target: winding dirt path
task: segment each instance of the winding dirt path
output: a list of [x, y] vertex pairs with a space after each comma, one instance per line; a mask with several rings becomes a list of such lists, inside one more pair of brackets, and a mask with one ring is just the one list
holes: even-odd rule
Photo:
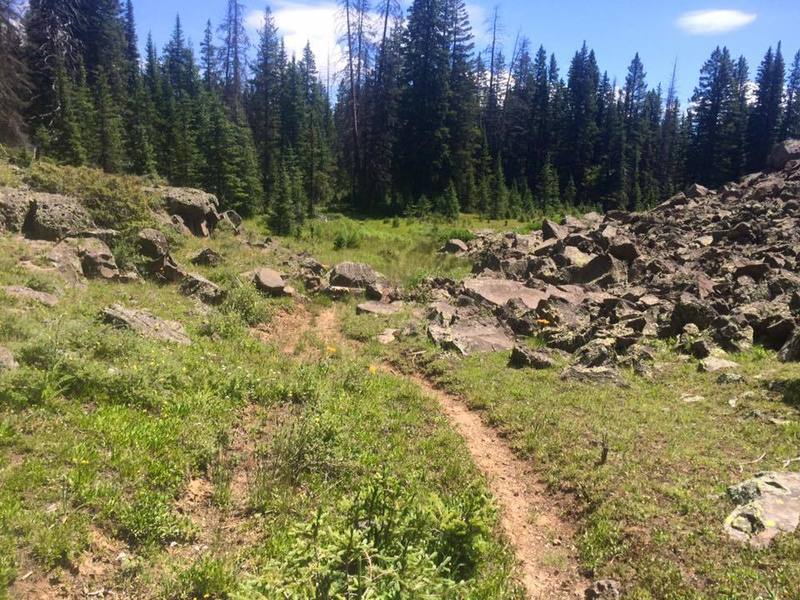
[[[575, 532], [574, 527], [562, 519], [553, 497], [536, 478], [529, 464], [516, 456], [509, 445], [496, 430], [484, 423], [479, 414], [470, 410], [460, 399], [437, 388], [420, 375], [402, 373], [385, 364], [383, 370], [415, 384], [427, 395], [435, 399], [451, 425], [463, 439], [474, 462], [486, 479], [490, 490], [501, 510], [501, 526], [515, 553], [518, 564], [520, 578], [528, 597], [533, 600], [545, 600], [582, 598], [589, 582], [580, 575], [577, 566], [578, 562], [573, 541]], [[315, 333], [326, 343], [341, 345], [346, 343], [340, 331], [336, 305], [323, 310], [315, 319]]]

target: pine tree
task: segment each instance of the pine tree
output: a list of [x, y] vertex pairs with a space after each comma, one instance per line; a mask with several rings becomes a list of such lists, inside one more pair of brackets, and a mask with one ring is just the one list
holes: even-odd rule
[[495, 219], [502, 219], [508, 217], [508, 191], [502, 165], [502, 159], [499, 154], [494, 163], [494, 169], [492, 175], [492, 186], [490, 199], [489, 214], [490, 218]]
[[87, 153], [83, 143], [81, 132], [75, 108], [75, 94], [63, 63], [56, 66], [56, 74], [55, 89], [58, 107], [49, 128], [40, 131], [38, 137], [46, 153], [68, 164], [79, 166], [87, 163]]
[[761, 170], [764, 166], [767, 157], [773, 146], [777, 142], [780, 131], [785, 69], [780, 42], [775, 52], [769, 48], [760, 66], [756, 80], [758, 86], [755, 104], [750, 115], [747, 139], [748, 166], [751, 171]]
[[22, 37], [19, 24], [20, 16], [17, 0], [0, 0], [0, 56], [4, 57], [0, 63], [0, 144], [20, 144], [24, 139], [24, 116], [25, 98], [29, 91], [29, 83], [23, 58]]
[[399, 186], [413, 198], [422, 195], [435, 196], [441, 194], [449, 181], [449, 170], [450, 157], [447, 124], [449, 87], [448, 49], [444, 5], [443, 0], [415, 0], [410, 8], [404, 44], [403, 75], [404, 94], [401, 100], [400, 116], [399, 155]]
[[728, 49], [717, 47], [702, 68], [700, 81], [691, 100], [695, 106], [692, 116], [692, 139], [689, 158], [691, 178], [701, 183], [714, 186], [727, 181], [731, 171], [730, 156], [731, 156], [730, 137], [724, 134], [737, 102], [734, 83], [734, 68]]
[[220, 49], [220, 65], [222, 74], [223, 96], [227, 105], [236, 116], [237, 120], [241, 119], [241, 113], [243, 106], [243, 97], [247, 65], [247, 54], [249, 47], [249, 40], [244, 26], [245, 6], [238, 0], [228, 0], [226, 16], [219, 28], [222, 38], [222, 45]]
[[800, 49], [794, 56], [787, 84], [786, 95], [786, 107], [783, 122], [783, 126], [782, 137], [800, 139]]
[[250, 116], [258, 155], [263, 187], [269, 199], [276, 191], [277, 181], [280, 175], [281, 124], [282, 70], [281, 45], [271, 11], [267, 8], [265, 14], [263, 27], [260, 33], [259, 42], [253, 72], [252, 96], [250, 102]]
[[538, 177], [538, 186], [536, 192], [536, 196], [539, 204], [543, 211], [550, 213], [554, 212], [561, 204], [557, 174], [549, 160], [547, 159]]
[[600, 76], [594, 53], [584, 43], [580, 51], [576, 53], [570, 66], [567, 88], [568, 94], [568, 134], [565, 140], [568, 150], [562, 149], [560, 162], [563, 169], [562, 177], [567, 178], [572, 177], [576, 185], [578, 200], [585, 201], [591, 195], [589, 171], [594, 162], [594, 156], [598, 133], [597, 118], [597, 94]]
[[98, 135], [98, 144], [95, 162], [108, 173], [117, 173], [121, 171], [124, 159], [123, 123], [118, 108], [113, 99], [107, 77], [101, 68], [98, 73], [95, 91], [95, 106], [97, 122], [96, 127]]
[[285, 163], [280, 166], [278, 177], [275, 188], [275, 193], [271, 203], [271, 210], [269, 214], [269, 225], [272, 232], [281, 235], [287, 235], [291, 234], [294, 228], [295, 209], [292, 191], [291, 176]]
[[206, 24], [203, 40], [200, 45], [200, 65], [202, 70], [204, 87], [208, 91], [216, 90], [219, 85], [218, 50], [213, 41], [213, 30], [210, 18]]
[[444, 194], [441, 198], [441, 204], [438, 211], [448, 220], [453, 221], [458, 219], [460, 211], [460, 204], [457, 191], [452, 181], [448, 186]]

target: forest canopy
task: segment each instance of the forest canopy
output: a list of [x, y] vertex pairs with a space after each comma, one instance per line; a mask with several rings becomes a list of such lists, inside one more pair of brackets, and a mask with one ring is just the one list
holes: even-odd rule
[[224, 205], [246, 215], [267, 214], [273, 230], [287, 234], [322, 207], [336, 206], [360, 214], [438, 213], [451, 217], [464, 210], [494, 217], [520, 216], [562, 205], [592, 204], [604, 210], [646, 208], [695, 181], [712, 187], [762, 168], [771, 145], [784, 138], [800, 136], [800, 51], [786, 64], [780, 42], [768, 49], [753, 75], [745, 59], [717, 46], [703, 66], [689, 106], [681, 106], [673, 79], [666, 88], [649, 83], [645, 66], [636, 52], [623, 80], [602, 71], [594, 51], [584, 43], [563, 69], [547, 50], [518, 35], [509, 56], [504, 55], [498, 39], [499, 11], [489, 21], [490, 46], [477, 49], [464, 0], [415, 0], [404, 15], [396, 1], [340, 0], [343, 63], [335, 88], [321, 77], [309, 44], [299, 56], [288, 54], [268, 7], [257, 39], [248, 40], [243, 4], [228, 0], [220, 24], [208, 22], [198, 49], [192, 48], [178, 16], [169, 42], [159, 50], [149, 35], [141, 57], [132, 0], [30, 0], [25, 7], [16, 0], [0, 0], [0, 55], [9, 58], [0, 62], [0, 144], [35, 148], [38, 154], [65, 164], [98, 166], [108, 172], [160, 176], [173, 185], [200, 187], [216, 194]]

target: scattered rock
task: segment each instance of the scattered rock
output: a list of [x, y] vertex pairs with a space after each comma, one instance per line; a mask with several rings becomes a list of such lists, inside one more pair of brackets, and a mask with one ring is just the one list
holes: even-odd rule
[[161, 189], [162, 199], [170, 215], [178, 215], [182, 220], [184, 224], [195, 236], [208, 237], [220, 219], [217, 209], [219, 202], [215, 196], [197, 189], [189, 188], [166, 187]]
[[785, 344], [778, 354], [778, 359], [783, 362], [800, 361], [800, 330], [796, 330], [793, 336]]
[[206, 266], [215, 267], [221, 265], [224, 261], [222, 255], [209, 248], [205, 248], [189, 260], [191, 263], [198, 266]]
[[108, 280], [116, 280], [120, 279], [120, 272], [110, 248], [104, 242], [97, 238], [82, 239], [77, 241], [78, 251], [81, 262], [83, 273], [86, 277], [91, 279], [96, 278]]
[[145, 337], [167, 342], [188, 345], [190, 340], [183, 326], [178, 322], [161, 319], [146, 311], [126, 308], [120, 305], [114, 305], [102, 310], [102, 319], [107, 323], [115, 327], [130, 329]]
[[546, 352], [534, 350], [526, 346], [515, 345], [512, 351], [509, 362], [509, 366], [516, 368], [531, 368], [539, 370], [551, 368], [555, 366], [555, 362], [551, 356]]
[[696, 395], [687, 393], [681, 394], [680, 400], [685, 403], [696, 403], [703, 402], [706, 400], [704, 396], [700, 395]]
[[194, 297], [207, 304], [214, 305], [221, 304], [224, 300], [226, 295], [224, 290], [217, 285], [200, 275], [193, 273], [187, 273], [180, 283], [180, 289], [181, 293], [187, 296]]
[[433, 341], [446, 349], [456, 350], [463, 355], [467, 356], [473, 354], [513, 349], [514, 341], [511, 335], [504, 329], [496, 324], [478, 319], [459, 321], [448, 328], [432, 323], [428, 327], [428, 334]]
[[19, 368], [19, 364], [18, 364], [10, 350], [0, 345], [0, 372], [6, 370], [10, 370]]
[[732, 361], [714, 356], [709, 356], [701, 361], [698, 367], [700, 371], [712, 373], [717, 372], [722, 370], [738, 368], [738, 364]]
[[252, 280], [258, 290], [265, 294], [272, 296], [281, 296], [286, 294], [286, 283], [280, 274], [272, 269], [268, 268], [258, 268], [253, 273]]
[[611, 579], [596, 580], [589, 588], [587, 588], [584, 595], [586, 600], [619, 600], [621, 593], [621, 587], [618, 581]]
[[356, 310], [356, 314], [366, 314], [387, 316], [395, 314], [402, 310], [403, 306], [403, 302], [386, 303], [375, 301], [368, 301], [357, 305]]
[[624, 386], [625, 384], [619, 373], [615, 368], [606, 366], [590, 367], [586, 367], [579, 365], [571, 365], [564, 369], [559, 377], [563, 380], [575, 380], [586, 383], [611, 384], [620, 386]]
[[753, 478], [729, 488], [728, 493], [732, 500], [739, 505], [727, 518], [724, 525], [725, 531], [731, 538], [758, 548], [767, 546], [778, 534], [794, 532], [800, 521], [800, 473], [792, 472], [767, 472], [758, 474]]
[[36, 290], [22, 286], [6, 286], [1, 289], [6, 295], [23, 300], [29, 300], [37, 302], [46, 306], [52, 307], [56, 305], [59, 301], [58, 297], [52, 294]]
[[467, 253], [469, 249], [466, 243], [459, 239], [451, 239], [447, 241], [442, 249], [443, 252], [454, 254]]
[[329, 277], [329, 282], [332, 287], [342, 287], [349, 288], [364, 289], [368, 286], [384, 278], [381, 274], [376, 271], [370, 266], [362, 263], [348, 262], [343, 262], [334, 266]]
[[397, 330], [395, 329], [387, 328], [377, 336], [377, 340], [380, 344], [384, 345], [388, 345], [396, 341], [396, 336]]
[[140, 230], [137, 236], [137, 245], [140, 253], [145, 257], [154, 260], [162, 259], [170, 254], [169, 243], [165, 235], [156, 229], [148, 228]]

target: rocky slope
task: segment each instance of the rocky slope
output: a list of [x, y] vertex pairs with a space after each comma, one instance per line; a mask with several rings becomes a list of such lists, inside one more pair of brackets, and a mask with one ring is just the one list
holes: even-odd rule
[[[574, 354], [574, 365], [568, 374], [580, 377], [613, 378], [613, 367], [627, 364], [646, 371], [649, 354], [643, 342], [655, 338], [678, 338], [686, 351], [704, 360], [708, 369], [724, 368], [725, 362], [713, 356], [725, 351], [740, 351], [756, 343], [779, 352], [780, 360], [800, 360], [800, 141], [788, 141], [776, 147], [770, 159], [773, 171], [753, 174], [713, 191], [696, 184], [647, 212], [596, 214], [565, 218], [560, 224], [545, 220], [542, 230], [528, 234], [483, 234], [467, 244], [467, 250], [475, 259], [475, 277], [462, 282], [431, 280], [428, 285], [435, 301], [430, 307], [429, 335], [436, 341], [465, 353], [513, 347], [515, 336], [539, 336], [550, 349]], [[519, 358], [531, 352], [521, 347], [516, 353], [516, 362], [536, 364], [544, 357]], [[459, 250], [460, 245], [452, 242], [446, 250]]]

